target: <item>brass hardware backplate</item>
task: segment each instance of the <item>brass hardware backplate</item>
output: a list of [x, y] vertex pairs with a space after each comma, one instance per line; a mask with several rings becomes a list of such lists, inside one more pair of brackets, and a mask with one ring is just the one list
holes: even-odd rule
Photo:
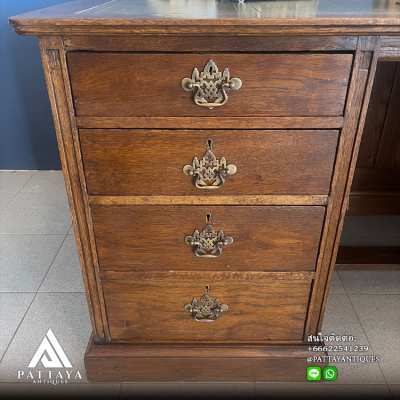
[[228, 311], [229, 307], [225, 304], [221, 304], [217, 298], [213, 298], [209, 296], [210, 287], [206, 285], [204, 294], [198, 299], [194, 297], [191, 303], [184, 306], [185, 311], [190, 312], [194, 320], [201, 322], [212, 322], [219, 318], [220, 314]]
[[210, 258], [214, 258], [219, 257], [222, 253], [224, 247], [233, 243], [234, 239], [230, 236], [225, 236], [224, 232], [221, 230], [218, 232], [216, 231], [210, 222], [211, 215], [209, 213], [207, 216], [207, 224], [201, 232], [196, 229], [193, 234], [185, 237], [185, 242], [192, 247], [194, 253], [197, 257]]
[[196, 157], [193, 158], [191, 165], [186, 165], [183, 167], [183, 171], [186, 175], [194, 177], [193, 178], [194, 185], [199, 189], [217, 189], [224, 185], [226, 177], [236, 174], [238, 168], [233, 164], [228, 164], [225, 158], [218, 159], [212, 151], [213, 143], [212, 139], [208, 139], [206, 152], [200, 160]]
[[209, 60], [201, 73], [196, 67], [193, 70], [191, 78], [184, 78], [181, 83], [183, 89], [186, 91], [194, 92], [194, 96], [193, 99], [196, 105], [212, 109], [216, 107], [223, 106], [228, 100], [227, 90], [239, 90], [242, 86], [242, 81], [238, 78], [230, 78], [230, 72], [228, 68], [225, 68], [223, 72], [220, 72], [217, 65], [213, 60]]

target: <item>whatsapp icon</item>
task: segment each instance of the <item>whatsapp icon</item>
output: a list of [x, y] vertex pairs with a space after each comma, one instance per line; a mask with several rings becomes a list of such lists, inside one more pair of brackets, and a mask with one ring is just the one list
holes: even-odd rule
[[328, 381], [336, 381], [338, 376], [338, 374], [337, 367], [333, 366], [328, 366], [324, 368], [322, 374], [323, 380]]

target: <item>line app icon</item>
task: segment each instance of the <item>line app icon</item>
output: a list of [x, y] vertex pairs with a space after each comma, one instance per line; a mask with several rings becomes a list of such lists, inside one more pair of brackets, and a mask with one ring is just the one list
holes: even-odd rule
[[320, 381], [321, 379], [321, 367], [317, 366], [310, 366], [308, 367], [307, 368], [306, 375], [306, 379], [309, 381]]

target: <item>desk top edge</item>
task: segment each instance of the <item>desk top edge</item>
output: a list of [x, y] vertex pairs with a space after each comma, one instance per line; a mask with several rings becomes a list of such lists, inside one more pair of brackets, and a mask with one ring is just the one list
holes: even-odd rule
[[357, 33], [361, 30], [366, 31], [400, 34], [400, 0], [376, 0], [372, 1], [357, 0], [349, 6], [347, 0], [297, 0], [255, 1], [242, 4], [232, 0], [77, 0], [18, 15], [10, 18], [10, 22], [19, 33], [35, 35], [57, 33], [69, 31], [93, 32], [95, 27], [98, 34], [100, 26], [111, 33], [114, 27], [120, 33], [135, 27], [145, 34], [147, 29], [152, 32], [165, 28], [172, 32], [175, 26], [180, 33], [184, 29], [195, 32], [198, 27], [210, 27], [210, 34], [213, 30], [236, 29], [239, 33], [242, 26], [244, 31], [251, 29], [256, 30], [260, 28], [266, 32], [270, 26], [271, 31], [278, 29], [300, 30], [309, 27], [317, 31], [318, 26], [339, 33]]

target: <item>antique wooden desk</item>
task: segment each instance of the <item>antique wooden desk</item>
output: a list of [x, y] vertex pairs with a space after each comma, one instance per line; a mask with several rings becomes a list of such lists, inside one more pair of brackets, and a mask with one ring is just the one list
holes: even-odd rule
[[307, 336], [319, 333], [370, 94], [378, 59], [400, 59], [400, 5], [395, 1], [260, 1], [241, 4], [234, 1], [200, 0], [187, 1], [169, 0], [82, 0], [15, 17], [10, 20], [18, 33], [38, 36], [79, 251], [94, 334], [85, 357], [88, 376], [94, 380], [195, 380], [304, 379]]

